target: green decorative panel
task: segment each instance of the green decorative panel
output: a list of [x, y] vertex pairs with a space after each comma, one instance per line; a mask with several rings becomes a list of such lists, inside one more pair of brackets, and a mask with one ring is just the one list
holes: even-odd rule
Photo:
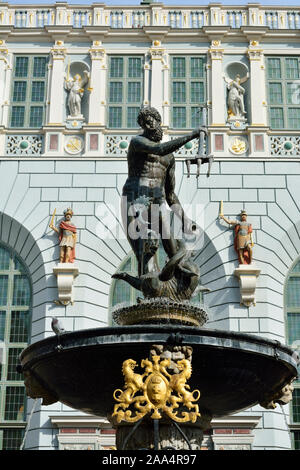
[[6, 155], [11, 156], [40, 156], [43, 150], [44, 135], [23, 135], [17, 134], [19, 135], [6, 135]]

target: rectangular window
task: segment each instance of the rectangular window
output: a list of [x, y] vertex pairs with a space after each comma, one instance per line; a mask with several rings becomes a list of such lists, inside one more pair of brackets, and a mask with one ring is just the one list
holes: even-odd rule
[[9, 348], [8, 357], [8, 359], [7, 380], [14, 381], [18, 381], [20, 378], [20, 376], [16, 369], [16, 368], [19, 363], [19, 356], [24, 348], [23, 347], [21, 348]]
[[300, 423], [300, 388], [295, 388], [293, 392], [292, 409], [292, 419], [294, 423]]
[[10, 429], [8, 428], [3, 430], [3, 450], [19, 450], [23, 439], [24, 433], [24, 429], [16, 429], [14, 428]]
[[27, 79], [28, 71], [29, 57], [16, 57], [15, 66], [15, 77], [26, 77]]
[[300, 123], [300, 59], [297, 57], [266, 57], [267, 75], [268, 101], [269, 109], [269, 124], [272, 129], [299, 129]]
[[28, 305], [30, 300], [30, 287], [28, 277], [27, 275], [20, 275], [18, 276], [14, 276], [13, 300], [13, 305], [23, 306], [24, 305]]
[[32, 84], [32, 88], [31, 101], [36, 102], [42, 102], [44, 101], [45, 91], [45, 82], [39, 81], [38, 82], [34, 81]]
[[111, 56], [109, 60], [108, 101], [108, 128], [138, 128], [137, 116], [143, 100], [143, 58], [138, 56], [134, 57], [117, 57]]
[[[27, 311], [12, 311], [11, 314], [10, 343], [29, 343], [30, 319], [30, 313], [27, 309]], [[0, 312], [0, 314], [4, 312]], [[0, 330], [1, 332], [1, 325]], [[5, 320], [5, 315], [4, 318]], [[0, 319], [1, 321], [1, 316]]]
[[[47, 79], [47, 68], [48, 56], [33, 56], [16, 56], [14, 64], [14, 74], [12, 86], [12, 94], [11, 98], [12, 104], [10, 111], [10, 127], [15, 128], [38, 128], [43, 126], [45, 110], [46, 91]], [[36, 105], [38, 102], [39, 106]]]
[[11, 127], [24, 127], [25, 113], [25, 107], [23, 106], [14, 106], [12, 107], [11, 118]]
[[0, 270], [8, 270], [9, 268], [10, 259], [10, 255], [8, 250], [1, 247], [0, 248]]
[[25, 388], [21, 386], [7, 386], [6, 389], [5, 413], [4, 418], [5, 420], [24, 421], [25, 413], [24, 404], [25, 406]]
[[171, 95], [170, 99], [171, 105], [171, 126], [176, 129], [192, 128], [200, 126], [201, 122], [201, 105], [204, 105], [206, 93], [205, 84], [206, 77], [205, 68], [206, 61], [205, 57], [200, 56], [196, 57], [177, 57], [173, 56], [171, 59], [171, 81], [170, 85]]
[[6, 306], [7, 300], [8, 281], [8, 276], [6, 275], [0, 275], [0, 306]]
[[26, 97], [26, 89], [27, 83], [23, 81], [15, 81], [14, 83], [13, 98], [13, 102], [21, 102], [25, 101]]

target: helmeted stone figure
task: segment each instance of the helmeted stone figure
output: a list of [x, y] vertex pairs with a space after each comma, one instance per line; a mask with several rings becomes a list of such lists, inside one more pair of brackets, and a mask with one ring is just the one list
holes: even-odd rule
[[234, 226], [235, 233], [234, 246], [238, 254], [239, 264], [252, 264], [252, 249], [253, 245], [252, 236], [252, 225], [247, 222], [247, 212], [244, 210], [242, 210], [240, 215], [241, 221], [227, 219], [222, 213], [218, 216], [223, 219], [227, 223]]

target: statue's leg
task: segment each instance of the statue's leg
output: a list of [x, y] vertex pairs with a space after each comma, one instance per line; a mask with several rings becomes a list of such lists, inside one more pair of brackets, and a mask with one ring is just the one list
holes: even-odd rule
[[72, 248], [68, 246], [67, 245], [65, 252], [65, 262], [68, 263], [70, 262], [70, 257]]
[[244, 264], [244, 259], [243, 248], [241, 249], [239, 249], [239, 262], [240, 264]]
[[60, 263], [64, 263], [65, 261], [65, 248], [66, 248], [65, 246], [61, 246], [60, 249]]

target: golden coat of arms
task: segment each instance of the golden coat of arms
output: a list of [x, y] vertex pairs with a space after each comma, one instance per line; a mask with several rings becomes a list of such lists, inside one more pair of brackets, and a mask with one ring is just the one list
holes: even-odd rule
[[[144, 374], [138, 374], [133, 371], [138, 364], [132, 359], [128, 359], [123, 362], [122, 371], [124, 376], [125, 382], [124, 390], [119, 389], [115, 390], [113, 395], [115, 400], [120, 403], [114, 405], [114, 411], [112, 416], [115, 416], [118, 423], [124, 421], [134, 423], [142, 418], [149, 413], [152, 419], [161, 419], [163, 412], [173, 420], [179, 422], [195, 422], [200, 415], [198, 405], [194, 402], [198, 401], [200, 394], [200, 390], [189, 391], [190, 386], [185, 383], [191, 377], [192, 369], [190, 361], [184, 359], [177, 361], [177, 366], [180, 372], [176, 374], [170, 375], [167, 370], [170, 363], [170, 359], [166, 359], [160, 360], [160, 356], [152, 356], [153, 362], [147, 359], [141, 360], [141, 367], [145, 369]], [[180, 405], [185, 407], [190, 411], [176, 410]], [[132, 404], [133, 410], [129, 409]]]

